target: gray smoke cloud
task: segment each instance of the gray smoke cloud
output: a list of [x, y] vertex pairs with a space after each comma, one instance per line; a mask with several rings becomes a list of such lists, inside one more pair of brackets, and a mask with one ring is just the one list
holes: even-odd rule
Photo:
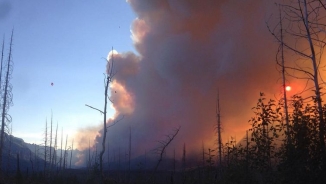
[[[165, 135], [172, 133], [176, 127], [181, 126], [180, 132], [167, 150], [167, 154], [172, 154], [174, 148], [180, 158], [183, 144], [186, 143], [187, 153], [195, 155], [199, 153], [203, 142], [208, 147], [215, 147], [214, 142], [216, 138], [214, 127], [216, 123], [216, 99], [217, 89], [219, 89], [224, 141], [230, 136], [241, 138], [249, 127], [248, 121], [253, 114], [251, 108], [256, 104], [260, 91], [270, 94], [279, 93], [281, 85], [278, 81], [279, 77], [275, 64], [275, 55], [278, 46], [266, 28], [265, 22], [272, 12], [274, 7], [273, 2], [252, 0], [245, 1], [225, 0], [177, 0], [128, 0], [138, 17], [132, 24], [132, 37], [137, 53], [121, 53], [114, 55], [114, 60], [116, 73], [111, 88], [111, 97], [116, 113], [116, 120], [124, 114], [124, 120], [108, 129], [108, 139], [110, 146], [110, 151], [128, 150], [129, 130], [131, 126], [132, 146], [132, 157], [136, 156], [152, 150], [159, 145], [156, 141], [165, 139]], [[96, 139], [98, 149], [102, 140], [100, 131]]]

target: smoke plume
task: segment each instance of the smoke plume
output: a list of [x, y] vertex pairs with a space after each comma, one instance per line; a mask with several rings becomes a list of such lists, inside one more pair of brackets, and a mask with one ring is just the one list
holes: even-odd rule
[[[184, 142], [186, 144], [187, 154], [199, 154], [203, 141], [206, 147], [214, 148], [216, 117], [216, 105], [217, 91], [219, 90], [224, 142], [231, 136], [241, 139], [245, 132], [249, 127], [248, 121], [253, 114], [251, 109], [256, 103], [260, 92], [279, 95], [281, 85], [275, 63], [275, 57], [277, 45], [268, 31], [265, 22], [274, 8], [272, 2], [252, 0], [246, 1], [218, 0], [128, 0], [138, 17], [132, 24], [132, 37], [137, 53], [124, 53], [114, 54], [114, 64], [116, 73], [111, 84], [111, 99], [116, 112], [115, 119], [123, 118], [120, 122], [108, 129], [108, 141], [110, 145], [110, 154], [118, 149], [127, 150], [129, 142], [129, 127], [131, 130], [132, 158], [150, 151], [159, 145], [157, 141], [166, 139], [165, 135], [172, 133], [175, 128], [181, 126], [180, 132], [167, 150], [168, 156], [175, 149], [180, 158]], [[95, 142], [101, 143], [101, 130]], [[113, 123], [114, 119], [109, 119], [108, 124]]]

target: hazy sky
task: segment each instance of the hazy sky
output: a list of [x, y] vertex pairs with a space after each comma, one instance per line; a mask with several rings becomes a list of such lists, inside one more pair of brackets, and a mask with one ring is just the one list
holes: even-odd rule
[[[53, 111], [53, 122], [59, 124], [59, 129], [64, 128], [64, 134], [71, 136], [81, 128], [85, 128], [91, 125], [101, 124], [102, 116], [98, 112], [85, 107], [85, 103], [99, 108], [103, 108], [103, 74], [105, 70], [106, 63], [105, 59], [112, 47], [119, 52], [134, 50], [130, 36], [130, 27], [135, 15], [126, 1], [120, 0], [98, 0], [94, 1], [82, 0], [57, 0], [53, 1], [35, 0], [22, 1], [18, 0], [0, 0], [0, 37], [5, 36], [5, 50], [7, 54], [11, 31], [14, 27], [13, 55], [14, 67], [12, 83], [13, 87], [14, 105], [10, 109], [9, 113], [13, 118], [13, 135], [22, 138], [27, 142], [34, 142], [39, 143], [43, 140], [46, 117], [50, 122], [51, 110]], [[110, 114], [114, 111], [110, 109]], [[53, 81], [54, 85], [50, 86]]]

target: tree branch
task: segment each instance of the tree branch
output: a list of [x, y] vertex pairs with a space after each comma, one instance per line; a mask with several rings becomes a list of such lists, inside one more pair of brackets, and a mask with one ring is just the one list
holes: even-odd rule
[[98, 111], [102, 114], [104, 114], [104, 112], [100, 110], [89, 105], [85, 104], [85, 106], [86, 106], [93, 109]]

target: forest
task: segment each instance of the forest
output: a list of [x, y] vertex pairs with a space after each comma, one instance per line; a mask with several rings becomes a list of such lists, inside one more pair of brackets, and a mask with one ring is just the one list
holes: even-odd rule
[[[129, 135], [120, 135], [126, 137], [128, 144], [125, 149], [117, 154], [108, 151], [113, 148], [108, 138], [111, 129], [123, 123], [128, 114], [119, 114], [113, 119], [108, 117], [108, 106], [116, 103], [112, 97], [116, 93], [120, 93], [112, 85], [117, 85], [122, 76], [118, 60], [120, 56], [112, 51], [106, 62], [106, 72], [104, 78], [104, 84], [103, 109], [85, 103], [86, 108], [100, 113], [102, 118], [100, 136], [96, 137], [97, 143], [82, 151], [74, 149], [74, 142], [68, 143], [68, 136], [64, 139], [61, 132], [61, 142], [58, 142], [59, 136], [58, 125], [54, 125], [52, 114], [50, 120], [45, 122], [44, 139], [42, 145], [28, 144], [10, 133], [10, 124], [12, 120], [8, 109], [13, 105], [12, 85], [10, 83], [13, 71], [13, 40], [16, 30], [12, 30], [9, 46], [8, 53], [5, 52], [5, 40], [2, 44], [0, 71], [0, 107], [1, 117], [0, 148], [0, 183], [95, 183], [144, 184], [148, 183], [159, 184], [171, 184], [258, 183], [285, 183], [326, 183], [326, 105], [324, 101], [324, 89], [325, 83], [323, 79], [325, 68], [323, 52], [326, 45], [326, 2], [319, 0], [292, 0], [275, 4], [277, 11], [266, 20], [266, 31], [274, 40], [278, 50], [271, 51], [275, 54], [274, 68], [269, 70], [277, 70], [282, 88], [281, 97], [269, 97], [262, 89], [257, 92], [257, 100], [251, 108], [251, 118], [247, 122], [249, 128], [240, 140], [230, 136], [229, 140], [222, 139], [224, 133], [223, 128], [228, 123], [223, 121], [223, 95], [217, 90], [211, 93], [215, 108], [214, 128], [210, 131], [214, 131], [214, 144], [207, 145], [202, 142], [201, 148], [194, 153], [189, 153], [187, 147], [189, 143], [178, 144], [177, 150], [182, 153], [180, 157], [176, 156], [176, 148], [167, 155], [167, 151], [177, 138], [182, 139], [180, 132], [187, 127], [181, 126], [171, 127], [170, 132], [161, 140], [156, 140], [157, 147], [151, 149], [154, 154], [146, 153], [133, 156], [132, 144], [134, 144], [131, 127], [128, 128]], [[289, 95], [292, 87], [288, 84], [290, 80], [301, 81], [305, 85], [302, 91]], [[72, 156], [77, 154], [84, 155], [83, 160], [86, 166], [72, 167]], [[138, 148], [143, 145], [133, 145]]]

